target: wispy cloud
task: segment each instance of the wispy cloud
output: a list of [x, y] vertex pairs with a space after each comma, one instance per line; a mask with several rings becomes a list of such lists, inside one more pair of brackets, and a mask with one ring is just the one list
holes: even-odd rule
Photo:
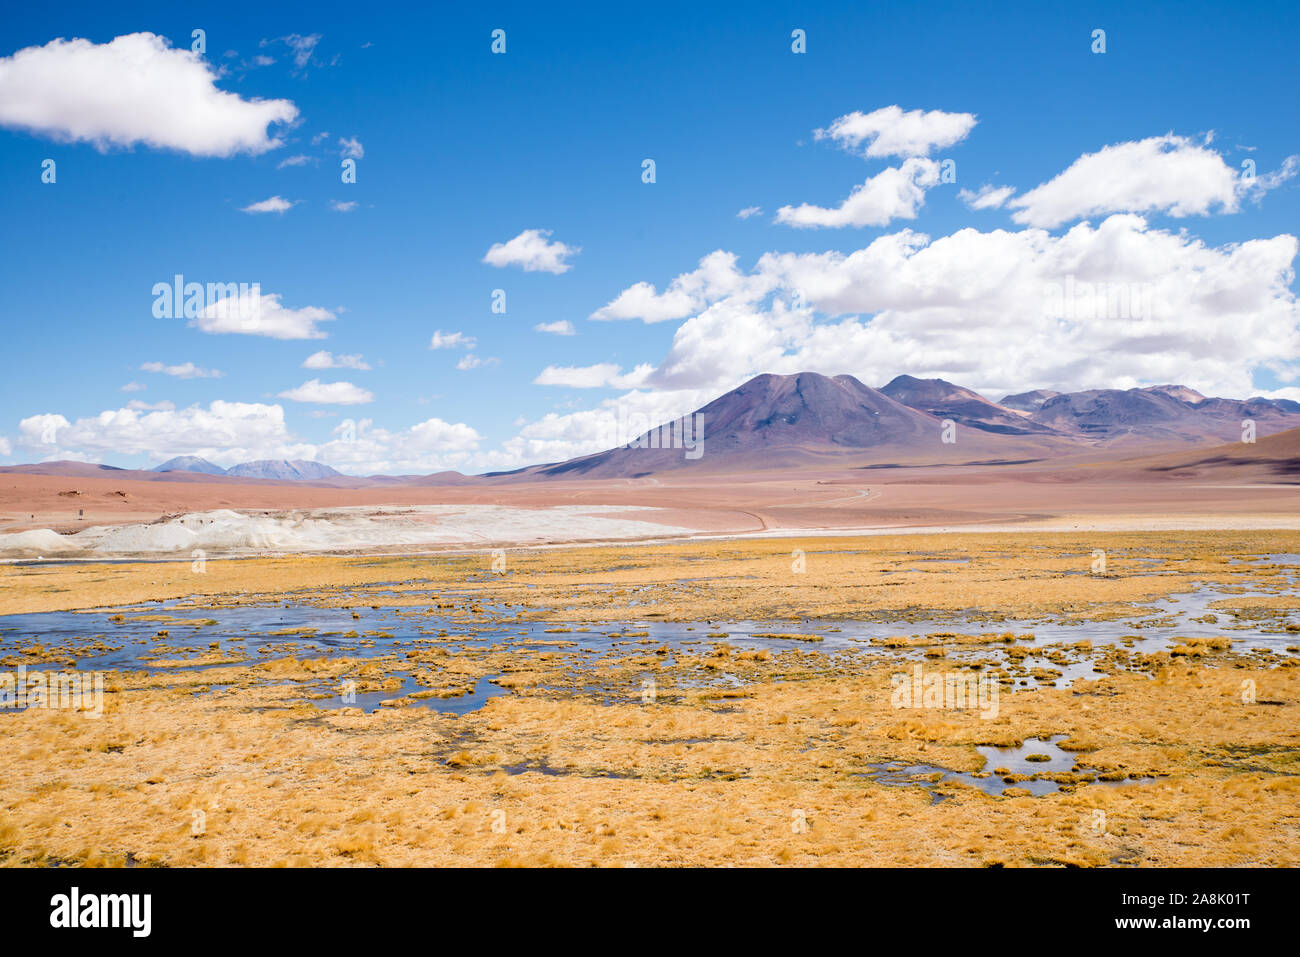
[[144, 363], [140, 366], [141, 371], [163, 374], [173, 377], [186, 379], [199, 378], [218, 378], [222, 376], [221, 371], [201, 367], [191, 362], [186, 362], [182, 364], [166, 365], [160, 362], [153, 361]]
[[282, 213], [291, 208], [296, 203], [276, 195], [264, 200], [253, 203], [241, 209], [241, 211], [249, 214]]
[[374, 399], [374, 394], [351, 383], [343, 381], [323, 384], [319, 379], [312, 379], [295, 388], [279, 393], [278, 397], [302, 403], [352, 405], [371, 403]]

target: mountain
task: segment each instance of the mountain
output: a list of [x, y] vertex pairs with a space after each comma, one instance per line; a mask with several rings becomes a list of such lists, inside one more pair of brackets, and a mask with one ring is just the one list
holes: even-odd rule
[[227, 470], [200, 457], [189, 455], [175, 457], [155, 467], [150, 471], [159, 472], [166, 472], [181, 471], [206, 474], [219, 475], [226, 474]]
[[1030, 434], [1051, 432], [1051, 428], [986, 399], [975, 392], [940, 379], [920, 379], [907, 375], [900, 375], [880, 389], [881, 393], [910, 408], [927, 413], [941, 419], [950, 419], [959, 424], [989, 432], [1005, 434]]
[[315, 480], [337, 477], [342, 477], [341, 473], [330, 467], [317, 462], [301, 460], [259, 460], [235, 465], [224, 473], [229, 476], [290, 481]]
[[[678, 430], [653, 429], [622, 447], [564, 462], [520, 470], [513, 475], [578, 478], [637, 477], [664, 470], [682, 468], [734, 471], [866, 464], [893, 464], [900, 461], [960, 462], [982, 455], [1042, 455], [1043, 447], [1017, 444], [1018, 434], [992, 436], [964, 430], [956, 443], [945, 443], [943, 418], [911, 407], [847, 374], [830, 377], [810, 372], [790, 375], [761, 374], [706, 405], [685, 419], [689, 423], [701, 422], [704, 454], [692, 458], [677, 440]], [[962, 389], [960, 400], [992, 407], [977, 411], [997, 426], [1005, 426], [995, 406]]]
[[1047, 400], [1062, 394], [1055, 391], [1041, 389], [1012, 395], [1005, 396], [998, 404], [1005, 408], [1028, 412], [1037, 411]]
[[1143, 391], [1165, 394], [1184, 402], [1193, 404], [1203, 401], [1206, 397], [1200, 393], [1188, 387], [1174, 384], [1167, 384], [1145, 387]]
[[1046, 400], [1029, 418], [1062, 433], [1105, 444], [1169, 442], [1183, 444], [1203, 444], [1214, 441], [1231, 441], [1240, 437], [1245, 419], [1254, 422], [1257, 434], [1262, 435], [1300, 426], [1300, 404], [1289, 400], [1205, 398], [1193, 390], [1180, 386], [1157, 386], [1124, 390], [1092, 390], [1058, 395]]

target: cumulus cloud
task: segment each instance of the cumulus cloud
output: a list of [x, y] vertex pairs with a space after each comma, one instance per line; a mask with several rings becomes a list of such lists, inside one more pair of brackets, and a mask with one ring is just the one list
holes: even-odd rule
[[0, 60], [0, 125], [23, 129], [58, 140], [90, 142], [100, 149], [138, 145], [175, 150], [198, 156], [226, 157], [239, 153], [258, 154], [280, 147], [283, 141], [267, 132], [272, 125], [292, 123], [299, 114], [291, 100], [246, 99], [216, 88], [217, 72], [199, 55], [189, 50], [171, 48], [165, 38], [145, 32], [120, 36], [102, 45], [83, 39], [56, 39], [40, 47], [28, 47]]
[[339, 137], [340, 155], [344, 158], [360, 159], [364, 157], [364, 149], [363, 145], [359, 139], [355, 137], [347, 138]]
[[526, 229], [508, 242], [492, 244], [482, 262], [501, 268], [513, 265], [518, 266], [527, 271], [541, 271], [558, 274], [568, 271], [572, 265], [565, 260], [581, 251], [579, 247], [569, 246], [559, 241], [549, 241], [552, 230]]
[[167, 365], [154, 361], [143, 363], [140, 371], [163, 374], [174, 377], [187, 379], [194, 378], [217, 378], [223, 376], [219, 370], [206, 369], [188, 361], [182, 364]]
[[1300, 375], [1300, 310], [1290, 286], [1298, 239], [1289, 234], [1214, 247], [1183, 233], [1152, 228], [1140, 215], [1115, 214], [1097, 225], [1079, 224], [1058, 237], [1042, 229], [980, 231], [968, 228], [938, 239], [908, 230], [882, 236], [851, 253], [766, 254], [730, 293], [712, 298], [677, 329], [666, 357], [644, 382], [657, 390], [699, 389], [715, 395], [760, 372], [849, 372], [877, 386], [900, 372], [945, 378], [993, 394], [1039, 386], [1065, 390], [1181, 381], [1206, 394], [1243, 397], [1253, 394], [1252, 374], [1262, 368], [1288, 382]]
[[440, 330], [436, 330], [431, 337], [429, 348], [433, 350], [462, 348], [467, 349], [474, 349], [477, 343], [476, 339], [459, 332], [444, 333]]
[[240, 209], [243, 212], [251, 214], [274, 213], [283, 213], [292, 207], [295, 203], [276, 195], [264, 200], [253, 203]]
[[739, 210], [736, 215], [738, 219], [747, 219], [753, 216], [761, 214], [762, 210], [760, 206], [751, 206]]
[[346, 201], [330, 200], [330, 207], [333, 211], [346, 213], [355, 210], [359, 204], [355, 201]]
[[1068, 221], [1117, 212], [1162, 212], [1177, 218], [1220, 212], [1233, 213], [1239, 209], [1239, 195], [1249, 186], [1226, 164], [1219, 153], [1182, 136], [1167, 135], [1109, 145], [1094, 153], [1083, 155], [1061, 174], [1007, 202], [1016, 223], [1052, 229]]
[[894, 156], [906, 158], [928, 156], [933, 149], [951, 146], [963, 140], [978, 122], [974, 114], [916, 110], [906, 111], [894, 104], [865, 114], [857, 110], [834, 120], [828, 128], [816, 130], [814, 135], [819, 139], [830, 139], [842, 148], [857, 151], [865, 144], [862, 154], [870, 159]]
[[277, 397], [303, 403], [353, 405], [369, 403], [374, 400], [374, 394], [346, 381], [323, 383], [318, 379], [312, 379], [295, 388], [279, 393]]
[[479, 459], [475, 454], [481, 441], [479, 433], [468, 424], [447, 422], [439, 418], [431, 418], [406, 429], [390, 430], [374, 427], [371, 419], [345, 420], [333, 429], [331, 440], [315, 448], [316, 459], [344, 472], [354, 474], [418, 474], [449, 469], [468, 469]]
[[196, 405], [182, 410], [165, 409], [148, 411], [127, 408], [105, 411], [96, 416], [70, 421], [61, 414], [44, 413], [23, 419], [19, 424], [19, 444], [43, 457], [64, 457], [98, 460], [107, 455], [146, 455], [163, 458], [184, 454], [196, 454], [214, 461], [233, 463], [262, 457], [311, 458], [314, 448], [294, 443], [286, 428], [282, 408], [278, 405], [216, 401], [205, 408]]
[[720, 249], [701, 258], [697, 270], [678, 276], [661, 295], [649, 282], [639, 282], [625, 290], [605, 306], [595, 311], [590, 318], [596, 320], [640, 319], [645, 322], [652, 323], [684, 318], [696, 312], [709, 302], [735, 291], [744, 279], [736, 266], [737, 256]]
[[318, 370], [343, 368], [366, 371], [371, 369], [370, 365], [364, 361], [363, 356], [359, 354], [349, 355], [335, 355], [328, 351], [322, 350], [309, 356], [302, 364], [302, 368]]
[[282, 169], [288, 167], [304, 166], [315, 161], [307, 155], [300, 154], [288, 157], [277, 164], [277, 169]]
[[855, 188], [839, 207], [827, 208], [809, 204], [780, 207], [775, 220], [779, 223], [799, 227], [883, 226], [894, 219], [914, 219], [920, 206], [924, 205], [925, 191], [939, 183], [939, 165], [930, 159], [914, 158], [905, 161], [901, 167], [890, 167], [870, 178]]
[[456, 368], [461, 371], [468, 371], [483, 366], [489, 366], [496, 365], [499, 360], [495, 357], [482, 358], [473, 354], [468, 353], [456, 363]]
[[540, 323], [533, 326], [534, 330], [539, 332], [563, 336], [571, 336], [575, 335], [575, 329], [572, 323], [566, 319], [549, 323]]
[[236, 295], [223, 298], [209, 304], [189, 324], [209, 334], [246, 334], [286, 340], [323, 338], [328, 335], [317, 327], [318, 323], [336, 319], [334, 313], [319, 307], [309, 306], [296, 309], [281, 306], [281, 294], [262, 294], [259, 289], [250, 287], [241, 291]]
[[1009, 186], [995, 187], [991, 184], [985, 184], [976, 191], [961, 189], [958, 194], [960, 199], [971, 209], [980, 210], [1000, 208], [1015, 193], [1015, 189]]

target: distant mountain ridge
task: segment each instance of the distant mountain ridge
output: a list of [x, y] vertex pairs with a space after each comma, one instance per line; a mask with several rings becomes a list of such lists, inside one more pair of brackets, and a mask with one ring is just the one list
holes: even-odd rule
[[156, 472], [189, 472], [205, 474], [290, 481], [316, 480], [343, 476], [337, 470], [318, 462], [302, 460], [259, 460], [238, 464], [226, 470], [200, 457], [187, 455], [173, 458], [150, 470]]

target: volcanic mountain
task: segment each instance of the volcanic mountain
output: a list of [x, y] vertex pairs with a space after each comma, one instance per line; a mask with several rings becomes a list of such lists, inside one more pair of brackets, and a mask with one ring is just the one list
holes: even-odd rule
[[282, 481], [296, 481], [325, 479], [337, 477], [342, 474], [331, 467], [314, 461], [296, 460], [257, 460], [236, 465], [225, 471], [228, 476], [271, 479]]
[[[675, 441], [676, 432], [651, 432], [622, 447], [556, 464], [526, 469], [514, 474], [543, 477], [634, 477], [687, 466], [704, 471], [734, 471], [819, 465], [890, 464], [901, 462], [957, 463], [1006, 454], [1031, 458], [1070, 444], [1067, 439], [1043, 445], [1050, 432], [965, 390], [943, 383], [968, 420], [981, 423], [975, 428], [951, 433], [945, 442], [945, 418], [903, 403], [847, 374], [830, 377], [808, 372], [791, 375], [764, 374], [719, 397], [688, 417], [687, 436], [695, 422], [701, 423], [704, 453], [692, 459]], [[1010, 419], [1026, 424], [1015, 434], [1008, 427]], [[1033, 432], [1036, 443], [1026, 444], [1021, 437]]]
[[157, 466], [153, 467], [152, 471], [162, 473], [178, 471], [218, 475], [225, 475], [227, 470], [200, 457], [191, 455], [184, 455], [172, 458]]

